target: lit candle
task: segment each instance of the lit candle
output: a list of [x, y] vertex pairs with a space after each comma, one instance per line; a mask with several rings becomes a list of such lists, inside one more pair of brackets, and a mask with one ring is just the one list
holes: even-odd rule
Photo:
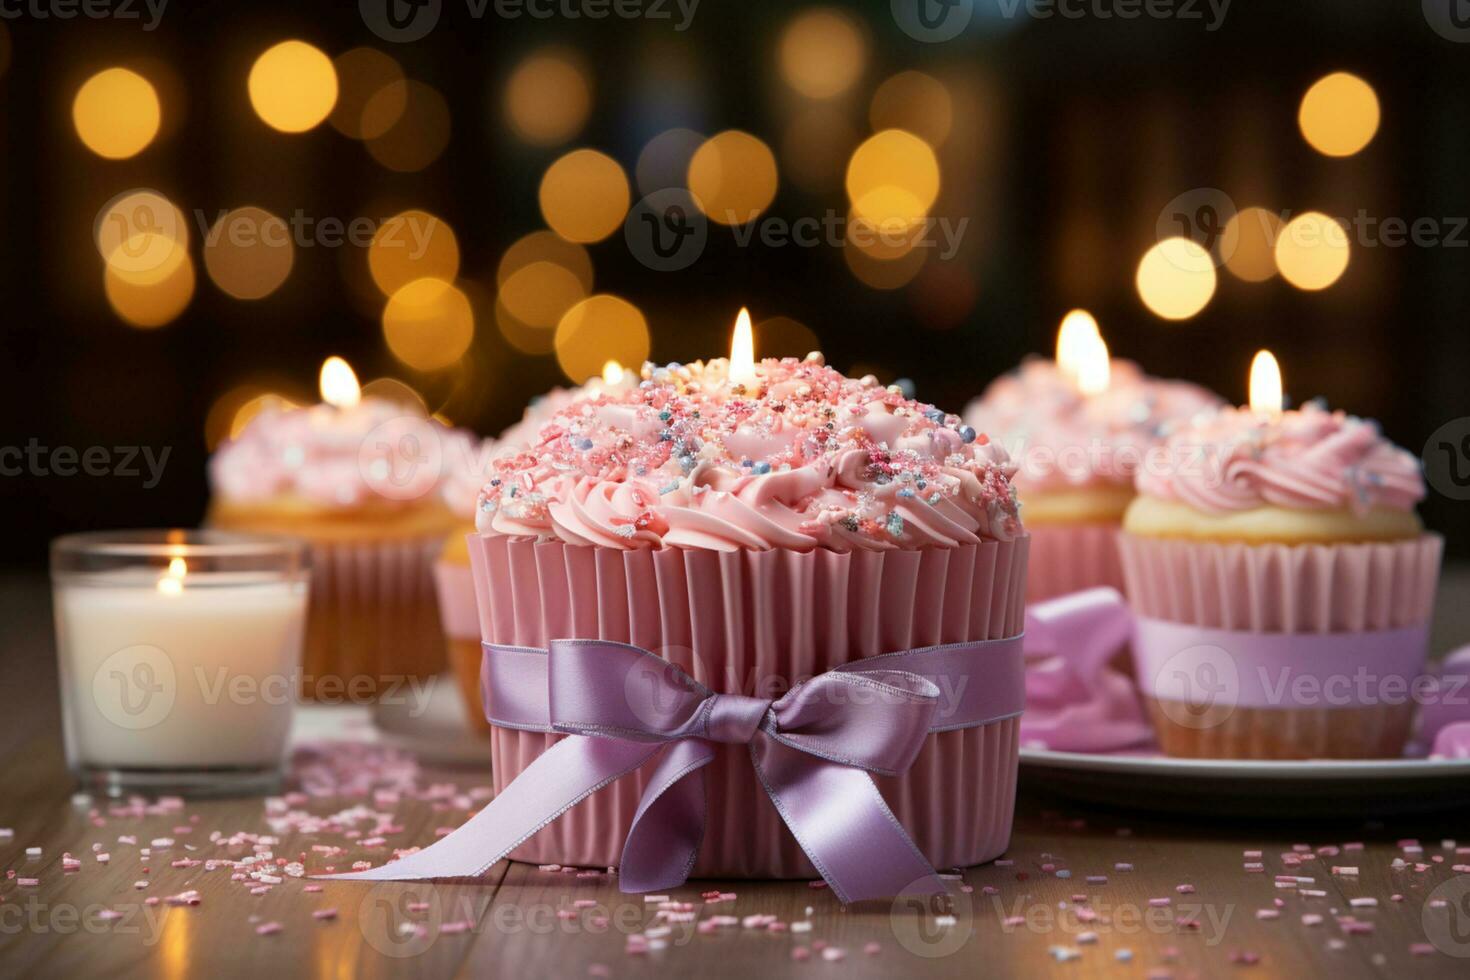
[[732, 338], [728, 374], [728, 378], [732, 385], [742, 385], [750, 398], [760, 395], [761, 387], [754, 355], [754, 342], [752, 325], [748, 309], [743, 308], [739, 311]]
[[608, 360], [605, 364], [602, 371], [602, 381], [605, 386], [609, 387], [616, 386], [622, 383], [626, 372], [622, 366], [615, 360]]
[[169, 788], [183, 792], [271, 785], [277, 780], [285, 752], [299, 675], [308, 587], [304, 545], [289, 540], [247, 535], [174, 531], [72, 535], [57, 540], [52, 549], [53, 587], [67, 754], [73, 772], [85, 782], [113, 791]]
[[1090, 396], [1101, 394], [1109, 389], [1111, 381], [1111, 367], [1109, 353], [1095, 318], [1085, 310], [1077, 309], [1069, 312], [1063, 319], [1058, 332], [1056, 358], [1059, 373], [1074, 384], [1082, 394]]
[[1283, 386], [1281, 370], [1275, 357], [1270, 351], [1262, 349], [1256, 354], [1251, 365], [1249, 384], [1249, 408], [1253, 413], [1273, 421], [1280, 419], [1283, 413]]
[[331, 356], [324, 361], [319, 374], [319, 387], [322, 399], [326, 403], [340, 409], [350, 408], [358, 404], [361, 398], [361, 390], [357, 377], [348, 363], [341, 357]]

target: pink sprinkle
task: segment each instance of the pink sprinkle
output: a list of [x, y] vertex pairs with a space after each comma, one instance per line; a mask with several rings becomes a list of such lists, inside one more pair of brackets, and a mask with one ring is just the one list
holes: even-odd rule
[[827, 887], [827, 883], [823, 880], [809, 881], [807, 886], [812, 889], [823, 889]]
[[1256, 913], [1256, 918], [1260, 920], [1273, 920], [1280, 918], [1280, 912], [1276, 909], [1259, 909]]
[[33, 887], [39, 885], [39, 879], [35, 877], [19, 877], [15, 879], [18, 886], [25, 887]]
[[1402, 902], [1404, 899], [1404, 895], [1396, 893], [1390, 896], [1390, 900], [1396, 902]]
[[303, 887], [303, 891], [309, 893], [317, 893], [323, 890], [322, 886], [317, 884], [308, 884]]
[[1342, 845], [1342, 849], [1345, 851], [1360, 851], [1364, 850], [1364, 844], [1361, 842], [1349, 842]]
[[1302, 924], [1306, 926], [1315, 926], [1321, 924], [1323, 920], [1323, 915], [1312, 913], [1302, 915], [1301, 920]]
[[1164, 897], [1158, 898], [1150, 898], [1147, 903], [1152, 907], [1164, 907], [1171, 904], [1171, 899]]
[[1192, 884], [1181, 884], [1176, 887], [1176, 892], [1182, 894], [1193, 894], [1196, 890]]
[[867, 955], [878, 955], [882, 950], [881, 944], [875, 941], [870, 941], [864, 945], [863, 952]]
[[810, 959], [811, 952], [809, 948], [804, 946], [796, 946], [791, 951], [791, 958], [796, 961], [805, 961]]
[[1243, 857], [1249, 859], [1257, 859], [1262, 857], [1262, 851], [1258, 850], [1247, 850], [1243, 852]]
[[1433, 955], [1436, 951], [1434, 946], [1429, 943], [1412, 943], [1409, 947], [1409, 952], [1411, 956], [1428, 956]]
[[1122, 862], [1114, 864], [1114, 870], [1120, 872], [1130, 872], [1134, 870], [1134, 866], [1130, 863]]
[[336, 919], [338, 912], [335, 907], [314, 910], [312, 914], [315, 919], [321, 920]]
[[998, 859], [993, 863], [998, 867], [1009, 867], [1014, 866], [1014, 859]]
[[837, 962], [845, 959], [846, 954], [843, 949], [836, 947], [829, 947], [824, 949], [821, 954], [824, 961], [831, 962]]
[[109, 921], [123, 918], [123, 913], [117, 911], [112, 909], [102, 909], [97, 914], [97, 918], [105, 921]]
[[593, 963], [588, 966], [588, 975], [592, 977], [601, 978], [607, 978], [612, 976], [610, 967], [605, 964], [599, 963]]
[[256, 934], [262, 936], [274, 934], [278, 933], [282, 931], [282, 927], [279, 922], [272, 921], [264, 923], [256, 927]]

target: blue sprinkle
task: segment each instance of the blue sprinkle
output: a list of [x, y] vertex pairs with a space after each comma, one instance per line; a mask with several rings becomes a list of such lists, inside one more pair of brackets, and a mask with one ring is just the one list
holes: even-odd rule
[[942, 499], [942, 495], [937, 491], [930, 495], [927, 501], [930, 505], [938, 505]]
[[659, 432], [659, 442], [668, 442], [673, 441], [672, 435], [667, 431]]
[[672, 412], [665, 410], [660, 412], [658, 417], [662, 421], [666, 422], [670, 421], [672, 417]]
[[965, 444], [973, 443], [978, 436], [974, 428], [968, 425], [963, 425], [957, 430]]
[[743, 459], [740, 465], [744, 468], [750, 468], [753, 466], [753, 462], [749, 459]]
[[942, 424], [946, 416], [945, 412], [937, 408], [930, 408], [923, 413], [930, 420], [938, 424]]
[[678, 489], [679, 485], [679, 481], [672, 481], [667, 484], [659, 488], [660, 495], [665, 495]]
[[901, 537], [904, 532], [904, 522], [902, 516], [896, 512], [892, 512], [888, 516], [886, 524], [888, 533], [894, 537]]
[[927, 482], [921, 478], [917, 480], [915, 485], [918, 490], [922, 490], [926, 488]]
[[584, 438], [578, 442], [578, 448], [582, 450], [589, 450], [593, 448], [594, 444], [590, 438]]
[[913, 489], [905, 487], [898, 491], [898, 497], [905, 499], [911, 499], [915, 497], [915, 493]]
[[761, 461], [754, 464], [753, 470], [757, 475], [762, 475], [770, 473], [771, 469], [770, 463], [766, 461]]

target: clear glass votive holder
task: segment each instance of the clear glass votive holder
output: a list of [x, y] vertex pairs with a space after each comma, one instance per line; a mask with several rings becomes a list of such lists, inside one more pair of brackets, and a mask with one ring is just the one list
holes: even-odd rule
[[309, 552], [304, 542], [289, 538], [198, 530], [133, 530], [66, 535], [51, 543], [51, 568], [66, 752], [69, 768], [84, 787], [114, 795], [137, 792], [206, 795], [266, 791], [280, 784], [299, 676], [309, 581]]

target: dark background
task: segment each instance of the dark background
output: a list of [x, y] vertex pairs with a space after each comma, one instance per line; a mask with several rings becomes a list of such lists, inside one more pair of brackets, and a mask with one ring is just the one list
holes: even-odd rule
[[[481, 309], [472, 350], [456, 370], [420, 376], [397, 364], [384, 346], [375, 308], [352, 285], [352, 249], [297, 248], [291, 278], [267, 299], [242, 303], [212, 285], [198, 260], [199, 232], [191, 228], [199, 281], [190, 307], [167, 327], [138, 331], [109, 309], [91, 229], [98, 207], [124, 188], [156, 186], [192, 215], [246, 204], [344, 219], [418, 206], [446, 217], [461, 243], [461, 277], [493, 294], [495, 265], [506, 246], [542, 225], [535, 194], [542, 171], [566, 149], [588, 145], [614, 156], [630, 174], [641, 146], [667, 127], [749, 130], [780, 151], [793, 99], [777, 74], [776, 43], [801, 3], [702, 0], [689, 30], [676, 33], [670, 21], [470, 18], [462, 0], [446, 0], [439, 27], [417, 43], [389, 44], [367, 30], [355, 3], [171, 2], [153, 33], [135, 21], [37, 18], [13, 3], [3, 22], [8, 63], [0, 77], [0, 224], [6, 243], [0, 274], [4, 375], [0, 388], [0, 445], [172, 447], [162, 483], [146, 491], [137, 477], [0, 477], [6, 520], [3, 562], [39, 567], [52, 535], [86, 528], [197, 523], [206, 503], [204, 419], [215, 399], [242, 380], [265, 378], [310, 393], [323, 357], [344, 354], [364, 376], [404, 378], [456, 422], [492, 434], [517, 418], [526, 399], [564, 381], [554, 358], [516, 353]], [[1246, 284], [1222, 270], [1217, 294], [1201, 314], [1180, 324], [1158, 319], [1140, 303], [1132, 277], [1166, 202], [1191, 188], [1220, 187], [1242, 206], [1439, 219], [1447, 231], [1470, 210], [1470, 46], [1437, 35], [1414, 0], [1235, 0], [1217, 32], [1200, 20], [998, 17], [998, 0], [979, 0], [969, 30], [948, 43], [920, 44], [896, 27], [888, 0], [834, 4], [861, 21], [869, 43], [865, 71], [852, 92], [819, 109], [863, 139], [871, 91], [891, 73], [917, 67], [946, 83], [962, 111], [940, 156], [945, 188], [934, 212], [972, 218], [960, 255], [944, 269], [934, 259], [911, 286], [883, 292], [856, 280], [836, 248], [739, 247], [729, 230], [714, 225], [701, 259], [682, 273], [654, 273], [632, 258], [620, 233], [590, 247], [599, 292], [616, 292], [644, 311], [657, 361], [723, 354], [735, 310], [799, 319], [817, 334], [831, 364], [914, 381], [920, 397], [955, 410], [1028, 351], [1050, 352], [1060, 315], [1077, 305], [1096, 313], [1114, 354], [1140, 360], [1154, 374], [1192, 378], [1240, 402], [1252, 353], [1267, 345], [1282, 359], [1288, 392], [1380, 419], [1390, 437], [1418, 453], [1437, 426], [1470, 413], [1464, 375], [1470, 360], [1470, 231], [1453, 247], [1356, 247], [1344, 278], [1322, 293], [1303, 293], [1279, 279]], [[395, 175], [329, 126], [292, 136], [267, 128], [250, 109], [243, 79], [260, 51], [293, 36], [334, 55], [361, 44], [380, 48], [447, 98], [454, 125], [447, 151], [423, 172]], [[80, 144], [70, 119], [71, 98], [93, 71], [139, 58], [162, 66], [176, 81], [160, 138], [130, 161], [104, 161]], [[519, 59], [552, 41], [579, 51], [596, 83], [588, 125], [567, 145], [543, 150], [519, 144], [503, 120], [500, 88]], [[1383, 119], [1373, 143], [1352, 158], [1329, 159], [1305, 144], [1295, 122], [1300, 96], [1314, 80], [1335, 69], [1358, 73], [1377, 89]], [[840, 182], [823, 194], [798, 189], [784, 172], [769, 214], [792, 218], [847, 207]], [[1470, 553], [1470, 507], [1432, 492], [1423, 512], [1461, 557]]]

